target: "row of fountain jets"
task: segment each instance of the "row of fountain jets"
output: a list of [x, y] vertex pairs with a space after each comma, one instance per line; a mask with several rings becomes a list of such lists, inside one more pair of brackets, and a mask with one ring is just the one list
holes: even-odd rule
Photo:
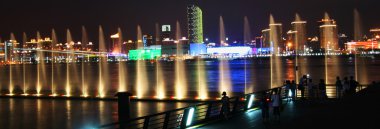
[[[131, 76], [137, 76], [136, 84], [134, 85], [134, 89], [128, 89], [127, 74], [127, 69], [125, 66], [125, 62], [121, 61], [118, 64], [118, 92], [133, 91], [136, 98], [143, 99], [141, 98], [153, 97], [157, 99], [165, 99], [169, 98], [176, 99], [192, 99], [188, 97], [188, 87], [186, 81], [185, 63], [181, 53], [183, 53], [181, 49], [177, 49], [177, 58], [175, 61], [175, 79], [174, 94], [172, 97], [168, 97], [162, 69], [159, 61], [156, 62], [156, 86], [150, 87], [147, 77], [146, 62], [138, 59], [136, 67], [137, 70], [136, 75], [128, 75]], [[63, 94], [57, 93], [63, 89], [58, 89], [55, 83], [55, 74], [54, 66], [51, 67], [51, 85], [47, 87], [46, 75], [47, 75], [44, 61], [40, 61], [37, 65], [37, 80], [35, 90], [31, 89], [26, 82], [25, 64], [23, 64], [23, 75], [22, 94], [16, 94], [14, 83], [12, 77], [13, 71], [12, 64], [9, 65], [10, 70], [9, 89], [9, 96], [19, 95], [26, 96], [49, 96], [54, 97], [58, 96], [73, 97], [73, 87], [70, 75], [71, 70], [77, 71], [76, 65], [70, 65], [73, 61], [66, 61], [66, 76], [65, 93]], [[109, 82], [109, 75], [106, 52], [107, 52], [103, 30], [101, 26], [99, 26], [99, 63], [98, 67], [99, 77], [97, 89], [95, 95], [90, 93], [90, 87], [86, 82], [84, 65], [82, 60], [81, 71], [81, 97], [96, 97], [103, 98], [111, 96], [106, 93], [110, 90], [107, 86]], [[209, 95], [205, 72], [204, 61], [201, 59], [197, 59], [197, 83], [197, 95], [194, 99], [209, 99]], [[228, 61], [220, 58], [219, 69], [219, 91], [233, 92], [231, 81]], [[280, 61], [279, 57], [275, 56], [270, 57], [271, 82], [269, 87], [281, 85], [283, 78], [281, 74], [281, 63], [275, 63]], [[137, 48], [143, 48], [141, 27], [137, 26]], [[222, 43], [225, 39], [225, 34], [223, 18], [220, 16], [220, 40]], [[271, 28], [270, 38], [273, 43], [276, 44], [281, 41], [276, 41], [276, 28]], [[176, 27], [176, 39], [179, 40], [181, 36], [180, 24], [177, 20]], [[82, 29], [83, 43], [88, 42], [87, 37], [86, 30], [83, 26]], [[52, 43], [57, 45], [57, 37], [53, 28], [52, 33]], [[45, 56], [43, 51], [37, 50], [37, 58], [41, 60]], [[70, 30], [67, 30], [67, 43], [73, 42]], [[72, 58], [76, 56], [72, 48], [68, 54], [67, 52], [67, 58]], [[43, 95], [41, 91], [50, 88], [51, 93]], [[249, 26], [248, 19], [245, 17], [245, 31]], [[246, 87], [244, 92], [250, 92], [254, 87]], [[272, 15], [270, 17], [270, 24], [276, 24]], [[118, 32], [120, 36], [119, 40], [122, 41], [122, 33], [119, 27]], [[15, 36], [11, 33], [11, 40], [15, 40]], [[155, 91], [155, 95], [150, 94], [149, 90]], [[26, 42], [26, 35], [24, 32], [23, 40]], [[37, 35], [37, 39], [41, 39], [39, 32]], [[51, 51], [51, 56], [54, 57], [55, 53]], [[177, 48], [182, 48], [179, 42]], [[300, 20], [298, 14], [296, 20]], [[298, 65], [298, 61], [296, 59], [296, 65]], [[249, 36], [249, 34], [244, 34], [245, 36]], [[327, 66], [326, 68], [326, 75], [327, 73]], [[29, 93], [31, 90], [33, 94]], [[246, 30], [245, 33], [249, 33]]]

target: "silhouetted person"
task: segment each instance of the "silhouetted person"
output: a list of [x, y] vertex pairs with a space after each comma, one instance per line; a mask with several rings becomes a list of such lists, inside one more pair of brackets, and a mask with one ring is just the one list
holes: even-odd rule
[[226, 120], [228, 119], [228, 115], [230, 111], [230, 105], [229, 98], [226, 93], [227, 92], [223, 92], [222, 94], [223, 96], [221, 100], [222, 102], [222, 108], [221, 108], [223, 115]]
[[320, 79], [319, 88], [320, 93], [320, 97], [322, 101], [326, 99], [327, 99], [326, 88], [325, 80], [324, 79]]
[[347, 77], [345, 77], [343, 81], [343, 93], [345, 97], [349, 95], [350, 85], [349, 81]]
[[280, 119], [280, 103], [281, 105], [280, 100], [281, 99], [279, 94], [278, 89], [275, 89], [273, 94], [271, 95], [271, 99], [273, 110], [274, 120], [278, 121], [279, 123]]
[[291, 94], [292, 101], [295, 101], [296, 97], [296, 84], [294, 80], [293, 79], [290, 85], [290, 88], [292, 95]]
[[262, 105], [260, 105], [262, 112], [262, 116], [263, 122], [267, 122], [269, 119], [269, 105], [270, 101], [269, 97], [266, 92], [262, 92], [262, 97], [261, 95], [260, 104]]
[[312, 79], [308, 79], [307, 87], [308, 89], [308, 96], [309, 100], [314, 100], [315, 95], [314, 92], [315, 91], [313, 81], [312, 83]]
[[350, 82], [349, 80], [350, 87], [350, 91], [349, 89], [350, 95], [352, 95], [356, 93], [357, 85], [358, 87], [358, 82], [354, 80], [354, 77], [352, 76], [350, 76]]
[[304, 100], [304, 96], [305, 98], [304, 93], [307, 82], [307, 76], [306, 75], [302, 75], [304, 76], [300, 79], [298, 89], [299, 90], [301, 91], [301, 100]]
[[335, 82], [336, 88], [336, 97], [339, 99], [341, 99], [343, 95], [342, 96], [343, 90], [343, 85], [342, 81], [341, 81], [339, 76], [337, 76], [336, 79], [336, 84]]

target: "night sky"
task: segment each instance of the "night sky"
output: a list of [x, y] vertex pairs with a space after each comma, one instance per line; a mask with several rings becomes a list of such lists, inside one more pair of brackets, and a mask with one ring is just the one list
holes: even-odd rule
[[[68, 27], [72, 32], [74, 40], [79, 41], [81, 38], [81, 26], [83, 25], [87, 28], [90, 40], [96, 42], [98, 38], [98, 25], [102, 25], [107, 37], [117, 32], [117, 27], [121, 27], [123, 31], [125, 39], [136, 39], [136, 26], [140, 23], [144, 34], [150, 34], [154, 35], [155, 29], [155, 23], [175, 25], [176, 20], [180, 21], [184, 35], [187, 34], [186, 13], [187, 0], [1, 0], [0, 17], [0, 35], [2, 39], [9, 39], [9, 34], [13, 31], [19, 40], [22, 36], [22, 32], [26, 32], [29, 38], [34, 38], [37, 30], [40, 31], [43, 37], [50, 36], [51, 29], [53, 28], [57, 31], [60, 42], [64, 42], [66, 30]], [[247, 15], [250, 21], [252, 36], [259, 36], [262, 29], [267, 28], [269, 20], [269, 14], [272, 13], [276, 21], [284, 24], [284, 33], [290, 29], [290, 23], [294, 18], [296, 11], [300, 14], [301, 18], [308, 21], [308, 36], [314, 36], [319, 33], [317, 21], [323, 17], [324, 12], [328, 12], [332, 18], [336, 20], [338, 24], [339, 33], [345, 33], [352, 37], [353, 33], [353, 9], [357, 8], [361, 15], [364, 25], [363, 29], [368, 32], [369, 28], [380, 27], [380, 0], [197, 0], [198, 4], [202, 8], [204, 16], [204, 28], [205, 36], [215, 41], [218, 37], [218, 32], [219, 16], [222, 15], [225, 23], [227, 36], [234, 40], [239, 40], [243, 39], [243, 17]]]

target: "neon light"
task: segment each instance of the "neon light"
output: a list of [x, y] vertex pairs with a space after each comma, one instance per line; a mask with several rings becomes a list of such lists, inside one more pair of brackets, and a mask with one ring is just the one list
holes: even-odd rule
[[194, 114], [195, 109], [193, 108], [192, 107], [189, 111], [188, 117], [186, 122], [186, 126], [192, 125], [191, 124]]
[[292, 97], [292, 91], [289, 90], [289, 92], [288, 96], [291, 97]]
[[252, 107], [253, 102], [254, 98], [254, 94], [250, 95], [248, 106], [247, 109], [248, 107], [248, 109]]

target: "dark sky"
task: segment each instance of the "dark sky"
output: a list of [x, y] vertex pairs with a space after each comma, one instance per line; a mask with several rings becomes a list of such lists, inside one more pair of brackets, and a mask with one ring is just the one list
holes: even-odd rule
[[[176, 20], [180, 21], [184, 33], [186, 33], [186, 12], [187, 0], [0, 0], [0, 35], [2, 39], [9, 39], [10, 32], [14, 32], [17, 38], [21, 38], [22, 32], [26, 32], [29, 38], [35, 37], [37, 30], [40, 31], [43, 37], [49, 36], [52, 28], [56, 28], [60, 42], [65, 41], [65, 29], [69, 28], [72, 32], [74, 40], [81, 40], [81, 26], [84, 25], [88, 29], [90, 40], [95, 42], [98, 38], [98, 25], [102, 25], [107, 36], [117, 32], [117, 27], [121, 27], [123, 31], [125, 39], [135, 39], [137, 24], [140, 24], [144, 33], [154, 34], [155, 27], [155, 23], [175, 25]], [[218, 32], [219, 16], [223, 15], [228, 37], [235, 40], [241, 40], [243, 37], [243, 17], [247, 15], [250, 21], [252, 35], [258, 36], [262, 30], [268, 26], [269, 14], [272, 13], [276, 21], [284, 24], [284, 33], [288, 30], [296, 12], [300, 14], [303, 19], [308, 21], [308, 30], [309, 36], [318, 34], [318, 25], [317, 21], [323, 17], [324, 12], [328, 12], [338, 23], [340, 33], [345, 33], [351, 36], [353, 29], [353, 9], [357, 8], [361, 14], [364, 25], [364, 30], [374, 27], [380, 27], [380, 17], [379, 0], [198, 0], [199, 6], [203, 9], [204, 17], [204, 26], [205, 36], [213, 40], [218, 39]]]

